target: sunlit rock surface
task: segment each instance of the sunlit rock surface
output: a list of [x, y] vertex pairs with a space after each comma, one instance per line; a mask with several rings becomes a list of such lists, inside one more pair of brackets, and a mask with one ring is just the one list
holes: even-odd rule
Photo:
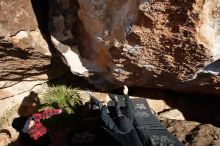
[[15, 84], [25, 80], [33, 81], [38, 80], [45, 80], [54, 78], [58, 77], [67, 71], [67, 69], [65, 65], [55, 57], [52, 60], [52, 56], [56, 56], [51, 53], [51, 46], [45, 38], [45, 36], [41, 34], [42, 28], [40, 31], [36, 15], [33, 9], [32, 3], [34, 1], [29, 1], [23, 0], [13, 1], [1, 0], [0, 5], [0, 61], [0, 87], [1, 89], [9, 87]]
[[[72, 51], [71, 47], [78, 46], [78, 57], [76, 62], [80, 61], [81, 69], [77, 70], [78, 66], [71, 61], [70, 56], [66, 57], [67, 63], [74, 74], [79, 74], [88, 78], [89, 81], [97, 87], [104, 90], [120, 87], [124, 84], [132, 86], [166, 88], [187, 91], [200, 91], [205, 92], [220, 93], [220, 78], [219, 74], [220, 70], [220, 66], [219, 62], [220, 54], [219, 44], [220, 40], [219, 28], [220, 18], [219, 14], [220, 0], [209, 1], [197, 0], [180, 0], [176, 1], [166, 0], [123, 0], [115, 1], [93, 0], [91, 1], [81, 0], [77, 2], [66, 0], [50, 0], [50, 15], [49, 28], [52, 36], [63, 45], [69, 46]], [[58, 50], [62, 47], [57, 46]]]

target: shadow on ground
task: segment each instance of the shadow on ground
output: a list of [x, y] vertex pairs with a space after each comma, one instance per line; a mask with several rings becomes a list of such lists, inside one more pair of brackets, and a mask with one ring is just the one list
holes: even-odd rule
[[220, 112], [220, 99], [219, 95], [200, 93], [194, 92], [196, 93], [183, 93], [175, 91], [170, 90], [156, 89], [150, 89], [134, 87], [130, 87], [131, 91], [130, 95], [147, 98], [149, 99], [160, 100], [164, 100], [168, 106], [169, 106], [173, 109], [177, 109], [182, 112], [184, 116], [187, 121], [194, 121], [205, 124], [211, 124], [220, 127], [218, 116]]
[[[20, 117], [25, 117], [31, 115], [31, 114], [36, 112], [37, 111], [37, 107], [40, 103], [40, 101], [38, 95], [38, 94], [33, 91], [31, 91], [29, 95], [25, 97], [24, 98], [19, 108], [18, 109], [18, 113]], [[8, 146], [17, 146], [21, 145], [19, 144], [20, 134], [18, 138], [18, 139], [9, 144]]]

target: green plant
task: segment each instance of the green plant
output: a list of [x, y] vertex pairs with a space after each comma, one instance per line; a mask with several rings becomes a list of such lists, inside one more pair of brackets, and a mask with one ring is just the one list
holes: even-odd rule
[[68, 114], [74, 114], [74, 112], [76, 109], [78, 107], [82, 105], [82, 101], [78, 92], [78, 89], [64, 86], [65, 85], [59, 85], [57, 86], [53, 86], [48, 88], [47, 90], [43, 95], [44, 104], [41, 105], [40, 110], [40, 111], [49, 108], [58, 108], [63, 109], [61, 110], [65, 112]]

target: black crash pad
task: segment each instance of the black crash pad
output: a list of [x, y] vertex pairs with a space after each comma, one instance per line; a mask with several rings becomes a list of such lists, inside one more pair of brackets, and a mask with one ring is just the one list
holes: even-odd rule
[[154, 146], [159, 145], [179, 146], [183, 146], [183, 144], [179, 142], [177, 138], [170, 133], [159, 121], [153, 114], [145, 98], [138, 98], [136, 99], [132, 99], [132, 101], [135, 111], [134, 109], [135, 119], [134, 124], [137, 131], [143, 142], [144, 140], [145, 144], [145, 145], [149, 145], [149, 143]]
[[[145, 144], [145, 146], [151, 146], [149, 145], [155, 146], [159, 145], [164, 146], [183, 146], [183, 144], [178, 141], [176, 137], [171, 134], [159, 121], [153, 114], [151, 111], [146, 99], [142, 98], [134, 98], [136, 99], [131, 99], [134, 107], [134, 112], [135, 116], [134, 125], [136, 129], [142, 140]], [[73, 130], [69, 136], [67, 137], [66, 142], [68, 146], [104, 146], [102, 145], [109, 146], [119, 146], [119, 144], [113, 139], [111, 139], [109, 135], [107, 135], [101, 127], [101, 123], [99, 118], [93, 118], [95, 119], [89, 121], [85, 119], [83, 122], [79, 124], [78, 128]], [[122, 106], [122, 113], [125, 106], [124, 98], [122, 94], [118, 96], [120, 103], [121, 108]], [[109, 108], [113, 108], [115, 104], [111, 101], [109, 104]], [[93, 107], [93, 112], [98, 112], [97, 111], [95, 107]], [[79, 128], [82, 126], [84, 128]], [[98, 117], [98, 113], [97, 113], [97, 117]]]

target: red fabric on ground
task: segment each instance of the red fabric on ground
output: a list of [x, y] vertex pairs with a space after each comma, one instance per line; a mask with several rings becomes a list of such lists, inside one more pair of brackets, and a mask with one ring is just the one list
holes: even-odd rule
[[60, 109], [47, 109], [49, 110], [45, 110], [41, 113], [36, 113], [32, 115], [32, 117], [35, 123], [34, 126], [31, 127], [28, 131], [28, 133], [30, 136], [31, 137], [35, 140], [37, 140], [37, 139], [45, 134], [46, 134], [47, 130], [46, 127], [44, 127], [40, 120], [49, 118], [53, 116], [61, 113], [63, 111]]

